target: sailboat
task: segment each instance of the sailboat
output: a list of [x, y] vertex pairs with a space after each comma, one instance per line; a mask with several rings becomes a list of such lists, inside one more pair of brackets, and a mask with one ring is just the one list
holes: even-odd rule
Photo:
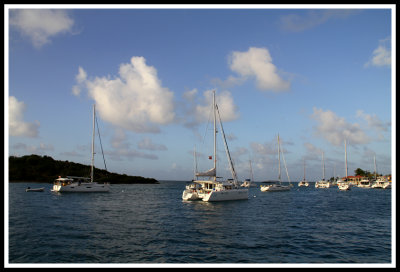
[[[201, 200], [206, 202], [221, 201], [235, 200], [248, 199], [248, 189], [240, 186], [237, 177], [226, 140], [220, 115], [215, 99], [215, 90], [213, 90], [213, 105], [214, 127], [213, 132], [214, 144], [213, 161], [213, 168], [205, 172], [195, 172], [195, 179], [192, 184], [187, 185], [182, 194], [182, 199], [186, 201], [191, 200]], [[216, 154], [217, 146], [217, 141], [216, 137], [217, 129], [217, 114], [218, 112], [218, 117], [226, 152], [232, 176], [232, 180], [217, 180], [217, 158]]]
[[323, 172], [323, 176], [322, 180], [317, 181], [315, 184], [315, 188], [329, 188], [330, 186], [330, 185], [329, 181], [325, 180], [325, 171], [324, 156], [324, 152], [322, 152], [322, 164]]
[[251, 177], [250, 179], [246, 179], [241, 185], [243, 187], [249, 187], [251, 186], [251, 182], [254, 180], [252, 168], [251, 160], [249, 160], [250, 169], [250, 173]]
[[298, 185], [299, 187], [303, 186], [308, 187], [309, 185], [309, 184], [305, 178], [305, 160], [303, 160], [304, 167], [304, 171], [303, 180], [298, 183]]
[[344, 141], [345, 147], [345, 173], [346, 175], [345, 180], [341, 179], [337, 182], [338, 189], [343, 191], [348, 190], [350, 190], [351, 186], [347, 179], [348, 175], [347, 159], [347, 155], [346, 140]]
[[94, 181], [94, 149], [95, 127], [96, 129], [95, 123], [96, 119], [95, 110], [95, 105], [93, 105], [93, 122], [92, 145], [91, 171], [90, 178], [84, 177], [69, 176], [65, 177], [61, 177], [57, 178], [54, 182], [52, 191], [55, 192], [108, 192], [110, 188], [108, 183], [98, 183]]
[[[266, 185], [262, 185], [260, 186], [260, 190], [264, 192], [267, 191], [289, 191], [291, 186], [282, 185], [281, 180], [281, 175], [280, 156], [280, 152], [281, 154], [280, 147], [280, 142], [279, 133], [277, 138], [278, 144], [278, 166], [279, 172], [278, 177], [279, 183], [275, 183]], [[288, 175], [287, 169], [286, 167], [286, 170], [286, 171]], [[284, 165], [286, 166], [286, 164]]]

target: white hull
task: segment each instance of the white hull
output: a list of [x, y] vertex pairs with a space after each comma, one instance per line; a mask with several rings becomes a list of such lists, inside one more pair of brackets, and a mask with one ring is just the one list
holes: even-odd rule
[[262, 186], [261, 185], [260, 190], [264, 192], [268, 191], [270, 192], [275, 191], [273, 192], [280, 191], [289, 191], [290, 189], [290, 187], [288, 186], [274, 184], [272, 185], [268, 185]]
[[338, 184], [338, 189], [343, 191], [346, 190], [350, 190], [351, 187], [350, 184]]
[[75, 183], [67, 184], [68, 185], [54, 184], [53, 186], [53, 190], [51, 191], [58, 192], [108, 192], [110, 188], [109, 189], [109, 184], [99, 184], [96, 182], [86, 182], [82, 183], [74, 182]]
[[379, 189], [389, 189], [391, 188], [391, 184], [388, 182], [378, 182], [374, 184], [370, 187], [372, 188]]
[[182, 199], [185, 201], [190, 201], [201, 200], [201, 199], [198, 194], [197, 192], [194, 192], [190, 190], [185, 190], [182, 195]]
[[209, 202], [220, 201], [239, 200], [243, 200], [248, 199], [248, 189], [240, 188], [242, 189], [234, 189], [215, 191], [211, 191], [207, 193], [203, 194], [202, 201]]
[[316, 182], [315, 184], [315, 188], [328, 188], [330, 187], [330, 183], [328, 182]]
[[309, 186], [309, 183], [307, 182], [302, 181], [298, 183], [298, 187], [304, 186], [307, 187]]

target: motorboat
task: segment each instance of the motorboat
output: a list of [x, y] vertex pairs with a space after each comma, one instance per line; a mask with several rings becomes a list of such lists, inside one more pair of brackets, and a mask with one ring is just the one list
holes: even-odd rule
[[369, 179], [367, 178], [362, 178], [359, 183], [358, 186], [358, 187], [363, 188], [371, 188], [371, 183]]
[[374, 184], [370, 187], [372, 188], [379, 189], [389, 189], [391, 188], [391, 184], [383, 177], [378, 177]]
[[326, 180], [322, 179], [322, 180], [316, 182], [315, 184], [315, 188], [329, 188], [330, 186], [330, 182]]
[[349, 182], [345, 181], [342, 179], [340, 179], [337, 183], [338, 189], [343, 191], [348, 190], [352, 189], [351, 188], [351, 184]]
[[44, 190], [44, 188], [32, 188], [28, 187], [27, 189], [26, 187], [26, 192], [43, 192]]

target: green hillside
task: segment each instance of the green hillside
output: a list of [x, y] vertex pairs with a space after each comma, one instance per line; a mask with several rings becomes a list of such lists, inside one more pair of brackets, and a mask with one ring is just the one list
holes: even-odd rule
[[[90, 177], [90, 166], [72, 162], [55, 160], [49, 156], [28, 155], [20, 157], [9, 156], [9, 182], [16, 182], [20, 181], [29, 182], [40, 182], [51, 183], [58, 177], [75, 176], [86, 177]], [[139, 176], [130, 176], [123, 174], [111, 173], [105, 170], [94, 168], [94, 180], [101, 183], [104, 182], [108, 182], [111, 184], [135, 184], [139, 183], [144, 184], [151, 184], [158, 183], [158, 181], [152, 178], [146, 178]]]

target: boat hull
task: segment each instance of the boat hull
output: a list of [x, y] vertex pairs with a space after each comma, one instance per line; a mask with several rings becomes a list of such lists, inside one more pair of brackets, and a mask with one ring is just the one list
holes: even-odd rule
[[207, 193], [203, 194], [202, 201], [209, 202], [226, 201], [233, 200], [243, 200], [248, 199], [248, 189], [231, 189], [229, 190], [211, 191]]
[[54, 184], [53, 186], [53, 190], [51, 191], [58, 192], [108, 192], [109, 190], [109, 184], [101, 184], [94, 182], [90, 182], [88, 183], [73, 183], [66, 185]]
[[290, 189], [290, 187], [289, 186], [277, 185], [269, 185], [265, 186], [261, 186], [260, 190], [264, 192], [268, 191], [270, 192], [285, 191], [289, 191]]
[[27, 187], [26, 192], [43, 192], [44, 190], [44, 188], [28, 188]]

